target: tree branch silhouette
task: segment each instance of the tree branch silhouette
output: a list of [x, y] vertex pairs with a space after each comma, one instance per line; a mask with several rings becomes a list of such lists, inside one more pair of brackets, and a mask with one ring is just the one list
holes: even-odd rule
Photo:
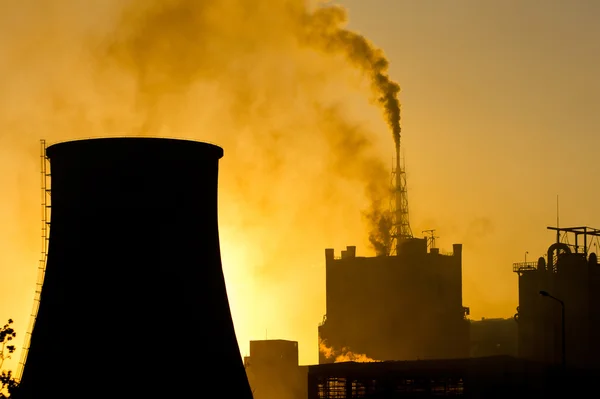
[[[9, 319], [7, 323], [0, 330], [0, 370], [1, 370], [6, 359], [10, 359], [12, 354], [16, 351], [16, 347], [10, 343], [16, 337], [16, 333], [12, 327], [13, 320]], [[14, 378], [11, 371], [2, 370], [0, 374], [0, 399], [10, 398], [12, 393], [16, 391], [18, 387], [18, 383]]]

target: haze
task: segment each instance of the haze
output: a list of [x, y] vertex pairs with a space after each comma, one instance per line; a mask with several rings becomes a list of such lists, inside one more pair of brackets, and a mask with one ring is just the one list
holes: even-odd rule
[[[392, 133], [374, 97], [369, 76], [339, 52], [329, 53], [302, 43], [297, 35], [310, 25], [310, 8], [301, 0], [209, 1], [108, 0], [18, 1], [0, 0], [0, 123], [0, 185], [0, 318], [14, 318], [20, 346], [29, 320], [41, 247], [39, 139], [54, 141], [97, 136], [146, 135], [189, 138], [214, 142], [225, 148], [220, 175], [220, 224], [223, 261], [241, 353], [247, 353], [249, 339], [278, 338], [300, 341], [300, 363], [317, 363], [318, 354], [317, 326], [324, 314], [324, 249], [358, 245], [358, 255], [370, 255], [368, 212], [387, 187], [394, 149]], [[403, 153], [406, 157], [412, 230], [416, 236], [426, 229], [436, 229], [438, 246], [450, 251], [452, 243], [464, 243], [464, 305], [471, 307], [471, 317], [513, 317], [517, 304], [517, 281], [511, 270], [512, 262], [541, 257], [554, 236], [544, 228], [556, 224], [556, 195], [560, 195], [560, 224], [600, 226], [594, 199], [600, 194], [595, 180], [600, 168], [594, 163], [600, 140], [595, 130], [600, 124], [600, 26], [600, 4], [593, 1], [452, 1], [357, 0], [338, 2], [348, 10], [350, 29], [358, 31], [384, 51], [390, 63], [390, 77], [401, 84]]]

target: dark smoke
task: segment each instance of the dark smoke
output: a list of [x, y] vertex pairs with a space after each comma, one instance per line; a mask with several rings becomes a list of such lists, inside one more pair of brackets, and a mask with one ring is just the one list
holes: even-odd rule
[[372, 246], [375, 250], [377, 256], [387, 256], [390, 254], [392, 247], [392, 235], [393, 223], [392, 212], [388, 210], [383, 210], [378, 207], [373, 211], [367, 215], [373, 227], [369, 234], [369, 240]]
[[[192, 84], [195, 79], [216, 77], [226, 55], [219, 55], [219, 51], [228, 50], [211, 48], [202, 38], [214, 31], [214, 24], [219, 23], [210, 17], [215, 8], [211, 1], [167, 0], [158, 3], [149, 1], [145, 7], [134, 1], [124, 19], [125, 31], [117, 33], [108, 53], [136, 69], [140, 93], [146, 102], [144, 106], [154, 110], [156, 94], [184, 90]], [[395, 144], [400, 145], [400, 104], [398, 98], [400, 86], [389, 78], [388, 71], [389, 63], [383, 52], [360, 34], [344, 29], [348, 21], [347, 11], [341, 6], [331, 5], [320, 7], [311, 13], [302, 0], [283, 1], [283, 8], [292, 29], [296, 29], [299, 41], [306, 46], [329, 53], [342, 53], [356, 66], [368, 75], [378, 103], [382, 106], [387, 123], [392, 132]], [[258, 12], [249, 5], [239, 12], [245, 12], [250, 20]], [[133, 19], [138, 19], [138, 30], [134, 31], [128, 26]], [[249, 42], [245, 51], [253, 50]], [[241, 46], [245, 45], [242, 38]]]
[[[314, 339], [313, 331], [305, 326], [321, 311], [321, 290], [313, 290], [314, 276], [304, 272], [307, 263], [323, 264], [313, 249], [334, 238], [352, 241], [360, 221], [355, 209], [364, 209], [372, 237], [385, 244], [386, 235], [377, 232], [389, 199], [387, 152], [378, 146], [387, 139], [387, 127], [377, 119], [383, 104], [389, 126], [399, 126], [393, 86], [387, 76], [384, 55], [359, 36], [345, 30], [346, 14], [340, 7], [311, 8], [306, 0], [64, 0], [58, 1], [3, 0], [0, 16], [0, 73], [5, 77], [0, 98], [0, 157], [7, 172], [0, 179], [5, 194], [2, 199], [5, 250], [0, 251], [0, 264], [34, 265], [23, 269], [21, 294], [14, 297], [10, 283], [2, 299], [11, 303], [29, 303], [32, 297], [26, 281], [35, 280], [39, 237], [39, 138], [53, 142], [75, 139], [139, 134], [210, 141], [225, 147], [221, 184], [223, 248], [233, 311], [242, 344], [263, 331], [255, 325], [276, 325], [306, 341]], [[259, 315], [245, 311], [249, 299], [273, 310]], [[276, 292], [282, 299], [275, 305], [271, 299]], [[29, 308], [17, 319], [28, 320]], [[291, 242], [299, 256], [289, 255]]]
[[391, 250], [393, 221], [391, 212], [387, 206], [391, 195], [387, 182], [389, 173], [382, 161], [372, 154], [371, 142], [366, 138], [371, 135], [361, 126], [351, 125], [343, 116], [340, 111], [334, 108], [326, 108], [321, 110], [322, 119], [321, 123], [330, 134], [327, 136], [330, 146], [336, 149], [331, 159], [333, 163], [332, 167], [342, 176], [349, 179], [355, 179], [366, 183], [364, 190], [371, 207], [362, 213], [368, 224], [369, 231], [368, 236], [370, 244], [378, 256], [388, 256]]
[[[382, 106], [387, 123], [391, 130], [396, 148], [399, 149], [401, 132], [400, 123], [400, 103], [398, 97], [400, 86], [395, 82], [391, 80], [387, 72], [389, 64], [382, 50], [377, 48], [364, 37], [357, 33], [344, 29], [348, 19], [346, 10], [339, 6], [328, 6], [317, 10], [307, 17], [306, 34], [305, 38], [306, 44], [330, 53], [342, 53], [356, 66], [368, 75], [378, 103]], [[393, 219], [391, 211], [382, 208], [381, 204], [383, 200], [380, 194], [374, 195], [374, 190], [367, 188], [367, 192], [372, 201], [371, 207], [365, 214], [369, 224], [369, 240], [378, 257], [390, 255], [392, 243]]]
[[340, 6], [328, 6], [317, 10], [308, 16], [307, 33], [305, 37], [306, 43], [328, 52], [340, 52], [346, 55], [352, 63], [368, 74], [377, 97], [377, 102], [382, 106], [386, 120], [392, 132], [395, 144], [399, 147], [401, 130], [400, 125], [400, 103], [398, 97], [400, 86], [389, 78], [388, 71], [389, 63], [382, 50], [377, 48], [364, 37], [359, 34], [342, 28], [348, 23], [347, 11]]

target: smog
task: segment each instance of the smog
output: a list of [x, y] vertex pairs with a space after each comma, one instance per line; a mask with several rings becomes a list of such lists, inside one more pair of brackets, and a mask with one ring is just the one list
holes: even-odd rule
[[[72, 0], [56, 3], [28, 0], [4, 3], [0, 23], [2, 54], [0, 72], [4, 77], [0, 111], [2, 160], [16, 173], [0, 176], [4, 188], [2, 224], [8, 226], [2, 238], [10, 250], [0, 251], [3, 263], [33, 265], [24, 272], [23, 281], [35, 281], [39, 242], [39, 138], [52, 142], [90, 137], [139, 136], [181, 137], [216, 142], [226, 148], [221, 180], [221, 231], [225, 271], [239, 340], [244, 342], [262, 326], [244, 310], [242, 297], [252, 296], [257, 303], [269, 303], [272, 314], [284, 314], [288, 308], [299, 308], [295, 318], [277, 318], [283, 326], [282, 333], [299, 331], [308, 337], [310, 313], [302, 310], [320, 307], [322, 293], [306, 297], [301, 304], [296, 298], [303, 289], [295, 273], [321, 257], [313, 250], [328, 242], [364, 237], [365, 245], [385, 246], [389, 193], [389, 166], [384, 161], [392, 151], [390, 133], [399, 140], [399, 111], [396, 86], [387, 75], [385, 55], [361, 36], [346, 30], [347, 15], [343, 8], [320, 2], [309, 4], [301, 0], [257, 1], [228, 0], [219, 2], [179, 0], [81, 2]], [[31, 292], [23, 285], [22, 294], [10, 298], [10, 303], [22, 303], [15, 327], [24, 332], [30, 310]], [[280, 268], [280, 259], [287, 254], [290, 242], [296, 243], [298, 251], [309, 254]], [[280, 285], [289, 292], [277, 305], [268, 300]]]
[[336, 350], [333, 348], [328, 346], [327, 341], [319, 338], [319, 352], [328, 360], [333, 360], [334, 363], [349, 362], [357, 362], [366, 363], [377, 362], [377, 360], [372, 359], [364, 354], [360, 354], [352, 352], [349, 348], [341, 348], [340, 350]]

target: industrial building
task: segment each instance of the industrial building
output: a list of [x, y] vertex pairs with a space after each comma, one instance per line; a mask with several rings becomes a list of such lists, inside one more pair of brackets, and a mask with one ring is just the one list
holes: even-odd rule
[[[428, 239], [411, 238], [404, 240], [396, 255], [390, 256], [362, 257], [356, 256], [356, 247], [348, 247], [337, 258], [333, 249], [326, 249], [326, 315], [318, 330], [320, 340], [335, 353], [341, 353], [345, 350], [365, 355], [376, 360], [403, 360], [460, 358], [469, 356], [469, 323], [466, 317], [468, 310], [462, 303], [462, 244], [454, 244], [452, 254], [441, 254], [438, 248], [428, 247]], [[335, 356], [320, 350], [319, 364], [335, 362]]]
[[307, 377], [308, 367], [299, 365], [298, 348], [298, 342], [285, 340], [258, 340], [250, 342], [250, 355], [244, 358], [244, 364], [249, 382], [252, 389], [254, 399], [307, 399]]
[[[486, 399], [516, 397], [540, 398], [545, 397], [583, 397], [576, 394], [588, 395], [593, 389], [596, 376], [590, 373], [577, 373], [577, 381], [572, 378], [574, 371], [507, 356], [495, 356], [469, 359], [402, 361], [367, 363], [350, 362], [310, 366], [308, 373], [308, 399], [383, 398], [421, 398], [445, 396]], [[570, 386], [574, 380], [579, 383]]]
[[519, 302], [518, 313], [514, 316], [518, 322], [518, 349], [520, 357], [550, 363], [565, 363], [569, 366], [587, 369], [600, 369], [600, 279], [600, 268], [596, 254], [590, 251], [593, 245], [597, 245], [600, 230], [587, 227], [561, 228], [548, 227], [557, 233], [556, 241], [548, 248], [546, 257], [540, 257], [537, 262], [523, 262], [513, 264], [513, 271], [518, 274], [519, 294]]
[[422, 232], [431, 234], [430, 238], [414, 238], [410, 224], [405, 168], [400, 161], [400, 141], [396, 140], [395, 167], [392, 171], [391, 230], [377, 231], [378, 241], [370, 240], [377, 253], [374, 257], [357, 256], [355, 246], [348, 246], [338, 258], [332, 248], [325, 249], [326, 275], [326, 314], [318, 329], [320, 349], [319, 364], [331, 363], [347, 351], [377, 360], [402, 360], [460, 358], [469, 356], [469, 324], [466, 318], [470, 311], [462, 303], [462, 244], [453, 244], [453, 254], [442, 254], [435, 244], [434, 229]]

